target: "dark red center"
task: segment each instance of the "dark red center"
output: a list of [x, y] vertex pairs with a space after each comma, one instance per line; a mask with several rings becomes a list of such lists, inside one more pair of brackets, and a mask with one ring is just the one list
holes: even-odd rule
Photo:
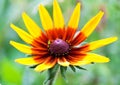
[[58, 55], [63, 55], [68, 53], [69, 51], [69, 44], [63, 40], [61, 39], [57, 39], [53, 41], [50, 45], [49, 49], [52, 55], [53, 54], [57, 56]]

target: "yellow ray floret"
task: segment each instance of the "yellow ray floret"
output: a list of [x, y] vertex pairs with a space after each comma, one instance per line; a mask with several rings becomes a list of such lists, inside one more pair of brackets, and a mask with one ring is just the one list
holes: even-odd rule
[[35, 68], [35, 71], [40, 72], [53, 67], [56, 63], [56, 61], [55, 59], [52, 63], [50, 60], [50, 58], [49, 58], [45, 60], [45, 62], [39, 65]]
[[40, 29], [39, 27], [28, 15], [24, 12], [22, 15], [24, 22], [27, 28], [31, 35], [35, 37], [35, 38], [40, 36], [41, 34], [41, 29], [40, 31], [41, 27]]
[[60, 8], [59, 5], [56, 0], [54, 0], [53, 5], [53, 16], [54, 24], [55, 28], [63, 28], [64, 26], [64, 19]]
[[109, 44], [114, 42], [119, 38], [115, 37], [111, 37], [109, 38], [108, 38], [96, 41], [89, 43], [89, 50], [94, 50], [101, 47]]
[[96, 54], [92, 53], [87, 53], [87, 54], [83, 59], [82, 61], [86, 61], [98, 63], [102, 63], [109, 62], [110, 61], [108, 57], [107, 59], [107, 57]]
[[105, 63], [110, 61], [110, 59], [104, 56], [99, 55], [97, 54], [91, 53], [87, 53], [85, 57], [84, 55], [84, 58], [80, 61], [72, 63], [70, 64], [75, 65], [82, 65], [80, 66], [84, 65], [92, 63], [92, 62], [97, 63]]
[[75, 8], [71, 17], [68, 23], [68, 27], [70, 27], [76, 29], [77, 29], [79, 23], [80, 15], [80, 3], [78, 3]]
[[62, 65], [63, 66], [69, 66], [70, 63], [63, 57], [64, 58], [58, 58], [58, 64]]
[[88, 22], [82, 29], [81, 32], [87, 37], [92, 33], [100, 21], [104, 13], [103, 13], [101, 10], [98, 14], [89, 21]]
[[29, 58], [20, 58], [15, 60], [15, 62], [25, 65], [35, 65], [39, 63], [35, 61], [32, 57], [27, 57]]
[[20, 28], [19, 28], [16, 26], [12, 24], [10, 25], [13, 30], [16, 31], [20, 38], [26, 42], [26, 43], [31, 44], [33, 40], [33, 37], [24, 31]]
[[44, 6], [40, 5], [39, 8], [40, 17], [42, 24], [42, 25], [45, 30], [48, 30], [53, 28], [53, 23], [51, 18], [48, 12]]
[[24, 53], [28, 54], [32, 54], [32, 51], [30, 46], [27, 46], [23, 44], [18, 43], [14, 41], [10, 41], [10, 44], [18, 50]]

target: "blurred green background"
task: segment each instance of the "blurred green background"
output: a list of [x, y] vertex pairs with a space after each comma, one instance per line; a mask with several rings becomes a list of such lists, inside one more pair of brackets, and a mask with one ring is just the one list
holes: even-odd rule
[[[20, 52], [11, 46], [9, 43], [10, 40], [14, 40], [18, 42], [24, 43], [18, 36], [10, 27], [10, 23], [13, 23], [19, 27], [25, 29], [25, 26], [22, 19], [21, 15], [24, 11], [35, 20], [38, 25], [41, 26], [39, 16], [38, 9], [38, 5], [42, 3], [47, 8], [51, 15], [52, 17], [52, 0], [0, 0], [0, 85], [42, 85], [43, 82], [47, 76], [47, 70], [42, 73], [38, 73], [26, 66], [21, 65], [14, 62], [14, 59], [22, 57], [25, 57], [26, 55]], [[76, 3], [80, 1], [82, 5], [81, 12], [81, 17], [79, 25], [79, 29], [83, 27], [88, 20], [94, 16], [101, 10], [105, 12], [105, 14], [101, 22], [93, 33], [87, 40], [87, 42], [91, 42], [91, 41], [109, 37], [112, 36], [116, 36], [120, 37], [120, 0], [58, 0], [62, 9], [63, 14], [65, 18], [65, 22], [67, 23], [72, 13], [74, 7], [75, 7]], [[60, 74], [58, 76], [56, 80], [55, 85], [120, 85], [120, 66], [119, 68], [120, 62], [120, 44], [119, 39], [118, 41], [110, 45], [101, 48], [94, 51], [94, 52], [108, 57], [112, 60], [108, 63], [102, 64], [96, 64], [84, 66], [87, 70], [88, 71], [78, 70], [75, 74], [69, 67], [67, 70], [66, 75], [68, 80], [66, 81], [62, 78]]]

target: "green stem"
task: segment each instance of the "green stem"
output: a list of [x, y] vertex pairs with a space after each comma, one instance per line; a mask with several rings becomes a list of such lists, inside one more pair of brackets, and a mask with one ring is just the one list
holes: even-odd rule
[[53, 85], [53, 84], [56, 79], [57, 73], [57, 71], [51, 80], [50, 78], [48, 85]]
[[59, 68], [58, 68], [55, 73], [52, 79], [50, 80], [48, 85], [53, 85], [53, 84], [57, 77], [59, 70]]
[[59, 65], [57, 65], [53, 68], [49, 69], [48, 73], [49, 77], [48, 80], [49, 78], [48, 84], [46, 85], [53, 85], [57, 77], [59, 70]]

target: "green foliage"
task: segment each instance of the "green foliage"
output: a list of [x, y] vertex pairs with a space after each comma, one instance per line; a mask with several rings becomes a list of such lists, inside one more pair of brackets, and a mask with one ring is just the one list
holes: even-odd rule
[[74, 72], [76, 72], [76, 68], [78, 68], [80, 70], [88, 70], [80, 66], [74, 66], [70, 65], [71, 70]]
[[67, 67], [60, 66], [60, 71], [63, 78], [67, 81], [66, 77], [66, 73]]
[[3, 60], [2, 62], [4, 63], [1, 64], [2, 70], [1, 68], [1, 73], [2, 79], [1, 77], [2, 81], [1, 83], [5, 85], [9, 85], [7, 84], [12, 85], [21, 85], [22, 76], [21, 75], [22, 71], [21, 73], [17, 68], [18, 67], [14, 67], [14, 64], [7, 60]]
[[74, 66], [77, 68], [81, 70], [88, 70], [84, 68], [79, 66]]
[[71, 70], [74, 72], [76, 72], [76, 70], [74, 66], [70, 65]]

